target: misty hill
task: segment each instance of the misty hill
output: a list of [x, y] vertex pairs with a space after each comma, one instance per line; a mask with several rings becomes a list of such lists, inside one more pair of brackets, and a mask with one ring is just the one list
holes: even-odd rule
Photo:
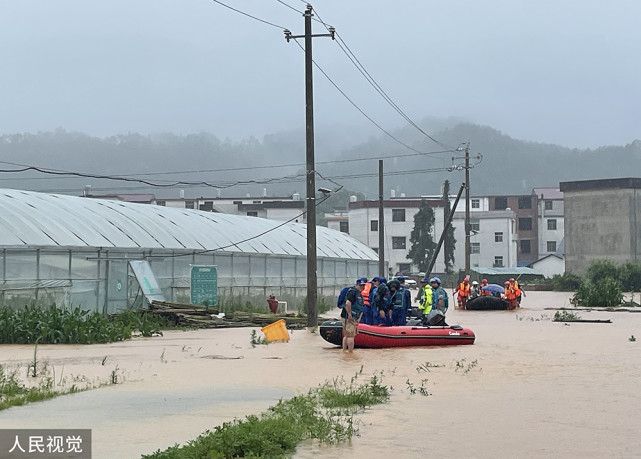
[[[0, 172], [0, 186], [39, 191], [80, 194], [85, 185], [91, 184], [95, 193], [153, 193], [160, 197], [178, 197], [179, 189], [184, 189], [186, 197], [215, 196], [219, 191], [197, 184], [202, 181], [220, 186], [222, 196], [260, 195], [265, 188], [270, 196], [305, 192], [305, 134], [303, 130], [281, 132], [266, 136], [261, 140], [253, 138], [235, 142], [206, 133], [186, 135], [165, 134], [145, 136], [134, 133], [102, 138], [60, 130], [52, 132], [0, 136], [0, 158], [3, 171], [20, 169], [25, 166], [110, 176], [127, 176], [132, 182], [113, 181], [96, 178], [46, 174], [38, 171]], [[421, 124], [423, 129], [444, 144], [453, 148], [470, 141], [470, 182], [472, 195], [530, 193], [533, 187], [556, 186], [561, 181], [632, 176], [641, 167], [641, 141], [636, 140], [627, 145], [581, 150], [514, 139], [490, 127], [464, 123], [456, 119], [444, 120], [427, 119]], [[410, 126], [374, 136], [369, 132], [335, 126], [316, 130], [316, 168], [323, 177], [332, 178], [331, 182], [317, 178], [318, 185], [333, 188], [339, 185], [372, 199], [378, 196], [378, 158], [384, 158], [385, 196], [392, 189], [410, 196], [439, 193], [444, 179], [450, 180], [453, 193], [464, 180], [464, 170], [448, 170], [464, 164], [462, 151], [451, 153]], [[137, 182], [138, 178], [164, 185], [160, 188]], [[392, 139], [390, 135], [416, 150], [412, 151]], [[194, 184], [173, 185], [177, 180]]]

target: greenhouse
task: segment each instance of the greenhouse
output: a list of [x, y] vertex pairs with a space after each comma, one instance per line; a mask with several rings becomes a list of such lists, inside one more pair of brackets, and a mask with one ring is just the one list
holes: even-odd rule
[[[250, 301], [266, 306], [266, 297], [272, 293], [280, 300], [289, 302], [289, 310], [303, 307], [306, 294], [306, 228], [303, 224], [201, 211], [8, 189], [2, 189], [0, 195], [0, 305], [18, 307], [30, 304], [75, 307], [109, 313], [140, 306], [153, 299], [189, 304], [193, 267], [215, 267], [217, 275], [217, 303]], [[319, 300], [333, 298], [338, 288], [353, 283], [357, 277], [378, 275], [378, 256], [370, 248], [343, 233], [318, 226], [317, 231], [317, 271]]]

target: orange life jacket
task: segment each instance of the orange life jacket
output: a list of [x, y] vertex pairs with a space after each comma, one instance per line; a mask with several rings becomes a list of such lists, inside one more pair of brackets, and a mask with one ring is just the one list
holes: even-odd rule
[[509, 285], [509, 286], [505, 288], [505, 297], [507, 300], [511, 300], [516, 299], [517, 295], [512, 284]]
[[482, 296], [491, 295], [491, 292], [484, 290], [483, 291], [483, 287], [485, 287], [489, 284], [485, 283], [480, 285], [480, 295]]
[[465, 297], [469, 296], [470, 290], [470, 285], [463, 282], [458, 286], [458, 289], [457, 289], [459, 297]]
[[366, 282], [363, 291], [361, 292], [362, 298], [363, 296], [364, 303], [366, 306], [370, 306], [369, 297], [370, 292], [372, 285], [370, 282]]

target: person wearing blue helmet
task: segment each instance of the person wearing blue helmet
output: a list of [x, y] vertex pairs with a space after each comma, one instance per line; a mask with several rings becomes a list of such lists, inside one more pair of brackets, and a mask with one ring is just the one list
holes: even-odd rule
[[430, 283], [433, 290], [432, 305], [432, 309], [438, 310], [445, 314], [448, 308], [449, 304], [448, 296], [446, 291], [442, 287], [440, 278], [436, 277], [430, 278]]
[[373, 301], [371, 304], [372, 310], [374, 317], [373, 325], [391, 325], [391, 317], [388, 312], [390, 308], [391, 294], [387, 284], [387, 279], [384, 277], [377, 277], [378, 284], [374, 293]]

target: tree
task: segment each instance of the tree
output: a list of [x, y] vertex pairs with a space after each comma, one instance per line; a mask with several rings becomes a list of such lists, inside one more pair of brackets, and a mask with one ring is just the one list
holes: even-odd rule
[[[449, 274], [453, 272], [453, 268], [455, 260], [454, 253], [456, 244], [456, 240], [454, 236], [454, 228], [451, 224], [447, 229], [443, 243], [444, 258], [445, 266], [445, 272]], [[444, 222], [447, 222], [452, 211], [449, 199], [450, 184], [449, 180], [445, 180], [443, 188], [443, 201], [445, 202], [444, 211]]]
[[428, 267], [434, 254], [437, 244], [434, 242], [432, 234], [435, 220], [434, 211], [425, 200], [421, 202], [419, 210], [414, 217], [414, 227], [410, 236], [411, 248], [407, 256], [407, 258], [412, 260], [418, 267], [419, 271], [425, 271]]

